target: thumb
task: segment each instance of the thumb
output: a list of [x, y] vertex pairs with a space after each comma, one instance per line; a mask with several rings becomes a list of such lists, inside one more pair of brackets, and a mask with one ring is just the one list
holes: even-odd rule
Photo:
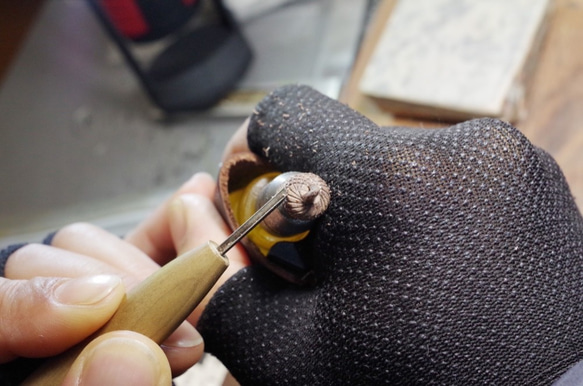
[[75, 361], [64, 380], [63, 385], [107, 385], [111, 386], [118, 385], [171, 385], [171, 370], [164, 352], [155, 342], [140, 334], [129, 331], [115, 331], [100, 336], [87, 345]]
[[377, 127], [374, 123], [347, 106], [322, 94], [307, 86], [287, 86], [277, 89], [259, 103], [250, 119], [247, 136], [249, 147], [253, 152], [265, 158], [281, 171], [308, 171], [318, 174], [325, 179], [325, 170], [318, 170], [331, 162], [322, 162], [338, 156], [342, 153], [345, 144], [350, 140], [352, 131], [361, 132]]
[[105, 275], [99, 275], [74, 279], [38, 277], [30, 280], [18, 280], [0, 279], [0, 314], [2, 318], [0, 324], [0, 362], [6, 362], [17, 357], [42, 357], [55, 355], [74, 345], [98, 329], [112, 316], [126, 293], [120, 277]]

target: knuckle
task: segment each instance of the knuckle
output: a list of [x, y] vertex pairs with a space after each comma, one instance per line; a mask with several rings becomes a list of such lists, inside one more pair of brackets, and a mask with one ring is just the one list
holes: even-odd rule
[[76, 222], [65, 226], [58, 231], [58, 235], [69, 235], [84, 234], [88, 233], [93, 232], [98, 228], [90, 223], [84, 222]]
[[520, 157], [524, 157], [531, 153], [534, 147], [530, 142], [517, 128], [506, 122], [496, 119], [490, 119], [490, 123], [488, 126], [492, 133], [492, 145], [490, 149], [498, 154], [502, 158], [504, 159]]
[[4, 354], [21, 355], [27, 345], [22, 343], [34, 339], [42, 340], [44, 335], [42, 324], [38, 325], [39, 319], [30, 316], [37, 314], [46, 314], [46, 307], [50, 307], [50, 303], [47, 298], [56, 283], [57, 278], [44, 278], [38, 277], [27, 281], [4, 280], [0, 281], [0, 314], [9, 316], [0, 318], [0, 345]]
[[80, 239], [84, 239], [95, 234], [102, 232], [100, 228], [92, 224], [85, 222], [76, 222], [67, 225], [58, 230], [55, 234], [51, 242], [51, 245], [56, 246], [67, 245], [71, 240]]

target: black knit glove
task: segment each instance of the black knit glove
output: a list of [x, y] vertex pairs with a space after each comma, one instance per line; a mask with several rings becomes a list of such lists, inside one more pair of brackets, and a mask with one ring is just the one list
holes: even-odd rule
[[508, 124], [492, 119], [473, 120], [444, 129], [380, 128], [347, 107], [306, 87], [282, 87], [260, 103], [250, 122], [248, 139], [251, 149], [283, 171], [312, 171], [328, 182], [332, 192], [331, 205], [312, 233], [311, 255], [318, 281], [316, 288], [302, 288], [286, 283], [256, 265], [241, 271], [218, 291], [199, 324], [208, 350], [218, 356], [242, 384], [312, 385], [451, 384], [549, 384], [583, 357], [583, 222], [557, 163]]

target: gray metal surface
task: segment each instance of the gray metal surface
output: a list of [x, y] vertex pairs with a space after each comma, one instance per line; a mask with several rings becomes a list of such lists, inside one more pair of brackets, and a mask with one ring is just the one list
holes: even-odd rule
[[152, 118], [152, 107], [133, 75], [117, 55], [84, 2], [53, 0], [47, 2], [0, 90], [0, 163], [0, 236], [7, 242], [58, 227], [68, 222], [80, 220], [92, 221], [120, 231], [136, 222], [169, 192], [178, 186], [196, 171], [216, 172], [224, 144], [243, 120], [184, 116], [172, 122], [163, 122]]
[[[232, 118], [207, 115], [186, 115], [167, 121], [155, 120], [152, 106], [135, 78], [116, 52], [83, 0], [47, 0], [25, 43], [0, 87], [0, 246], [20, 240], [35, 240], [42, 234], [72, 221], [90, 221], [122, 234], [141, 219], [166, 196], [198, 170], [216, 174], [224, 145], [243, 120], [242, 116]], [[347, 1], [338, 2], [339, 8], [332, 7], [333, 2], [326, 0], [319, 2], [300, 1], [296, 8], [288, 7], [287, 19], [282, 10], [243, 23], [257, 57], [244, 84], [261, 83], [261, 72], [267, 80], [286, 79], [288, 72], [292, 82], [304, 80], [318, 86], [318, 79], [344, 76], [352, 58], [346, 52], [355, 52], [360, 26], [352, 26], [352, 41], [342, 45], [346, 31]], [[337, 15], [336, 31], [329, 20], [318, 25], [325, 15]], [[288, 41], [292, 36], [279, 27], [287, 23], [289, 31], [295, 31], [298, 42]], [[354, 18], [359, 19], [364, 2], [355, 2]], [[303, 68], [305, 74], [289, 72]], [[279, 67], [284, 78], [273, 71]], [[326, 65], [322, 55], [332, 60]]]
[[[308, 84], [330, 97], [337, 97], [350, 70], [360, 38], [367, 5], [367, 0], [320, 0], [316, 1], [298, 0], [284, 2], [284, 4], [260, 15], [242, 17], [243, 32], [248, 38], [253, 50], [259, 57], [241, 83], [240, 88], [256, 89], [260, 88], [269, 89], [291, 82]], [[232, 0], [234, 7], [241, 0]], [[266, 0], [252, 0], [250, 2], [263, 2]]]

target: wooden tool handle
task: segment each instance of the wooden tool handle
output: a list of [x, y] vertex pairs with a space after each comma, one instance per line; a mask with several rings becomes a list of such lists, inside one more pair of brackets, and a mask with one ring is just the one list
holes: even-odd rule
[[86, 345], [92, 340], [105, 333], [120, 330], [131, 330], [142, 334], [161, 344], [191, 313], [209, 291], [228, 266], [228, 260], [220, 255], [214, 242], [210, 241], [207, 244], [181, 255], [150, 276], [129, 292], [123, 302], [107, 324], [85, 341], [62, 354], [49, 360], [38, 370], [25, 380], [24, 385], [60, 385], [74, 361]]

